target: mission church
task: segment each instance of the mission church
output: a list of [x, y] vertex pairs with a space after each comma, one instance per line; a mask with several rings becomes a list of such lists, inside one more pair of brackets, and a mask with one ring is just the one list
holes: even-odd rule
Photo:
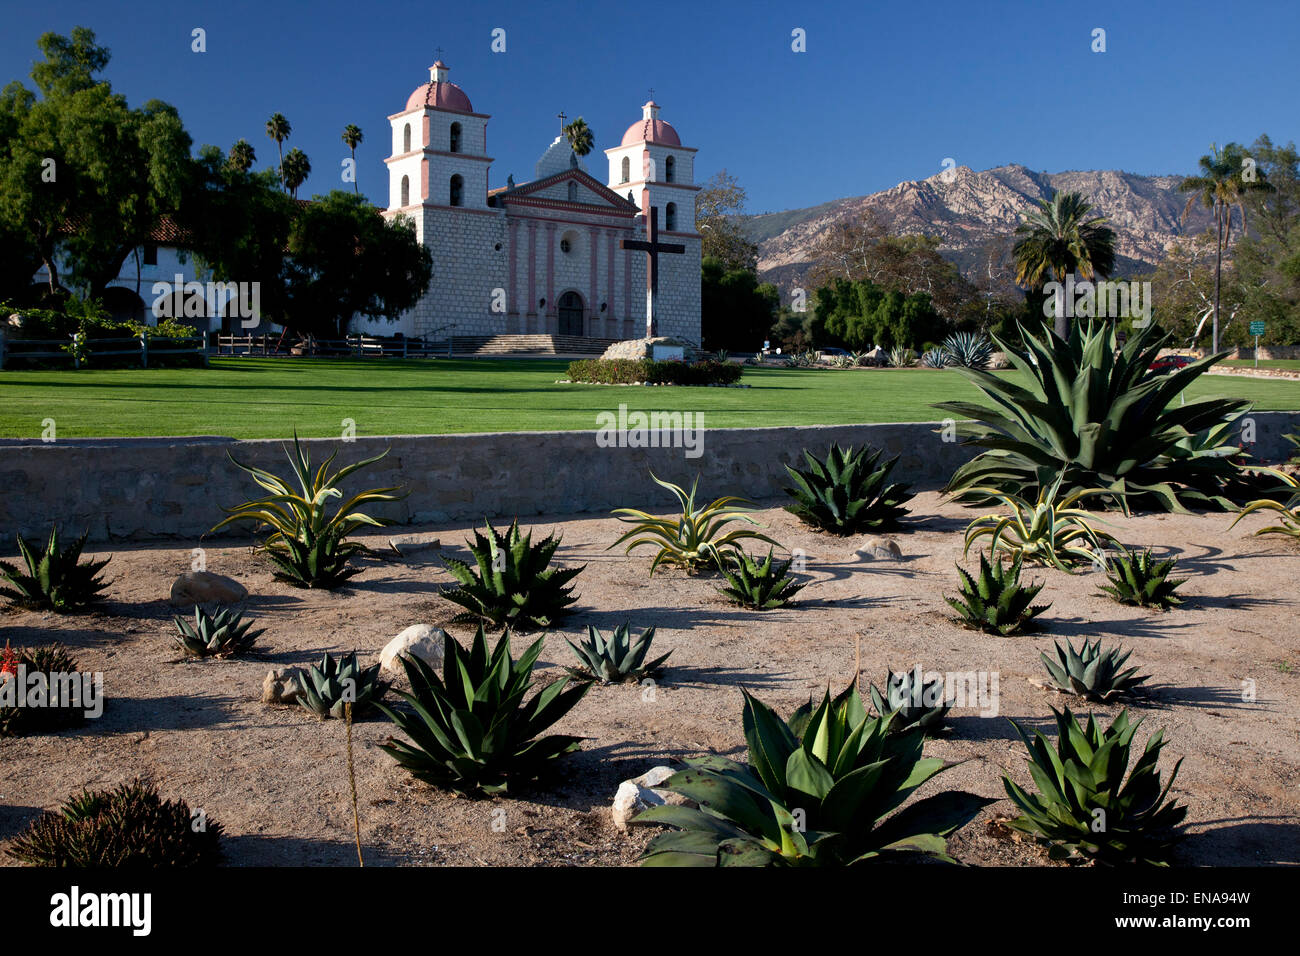
[[[618, 339], [645, 337], [650, 306], [647, 278], [651, 254], [657, 258], [656, 332], [700, 344], [701, 238], [695, 227], [694, 148], [686, 147], [653, 100], [643, 105], [641, 119], [629, 126], [618, 145], [605, 150], [609, 173], [602, 184], [561, 134], [536, 161], [533, 181], [491, 188], [487, 135], [489, 114], [476, 112], [465, 90], [448, 79], [449, 67], [439, 59], [430, 69], [430, 80], [412, 91], [403, 110], [388, 117], [392, 130], [387, 218], [410, 217], [420, 239], [433, 253], [433, 278], [423, 299], [397, 322], [354, 320], [355, 331], [439, 339], [451, 335], [546, 334]], [[642, 251], [651, 230], [651, 209], [667, 254]]]

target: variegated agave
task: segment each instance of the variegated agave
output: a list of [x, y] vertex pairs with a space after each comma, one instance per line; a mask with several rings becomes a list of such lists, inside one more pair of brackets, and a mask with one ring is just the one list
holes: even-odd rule
[[1106, 541], [1114, 541], [1112, 536], [1093, 527], [1091, 514], [1074, 506], [1083, 499], [1100, 493], [1102, 489], [1080, 489], [1057, 501], [1063, 474], [1052, 485], [1040, 490], [1037, 501], [1031, 504], [1017, 495], [1005, 493], [993, 487], [971, 489], [972, 493], [981, 493], [1002, 501], [1009, 507], [1010, 513], [985, 515], [970, 522], [965, 533], [965, 555], [976, 541], [988, 536], [991, 555], [1005, 552], [1013, 558], [1022, 558], [1072, 573], [1071, 565], [1081, 562], [1098, 563]]
[[1280, 534], [1300, 539], [1300, 482], [1292, 475], [1272, 469], [1265, 469], [1277, 477], [1285, 487], [1296, 490], [1293, 496], [1285, 503], [1269, 499], [1263, 499], [1252, 501], [1245, 505], [1229, 527], [1229, 530], [1246, 516], [1258, 511], [1272, 511], [1278, 514], [1281, 524], [1265, 526], [1254, 532], [1255, 535]]

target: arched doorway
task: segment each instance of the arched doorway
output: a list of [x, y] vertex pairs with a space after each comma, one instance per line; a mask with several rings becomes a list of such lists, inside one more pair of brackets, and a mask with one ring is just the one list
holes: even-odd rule
[[583, 300], [577, 292], [569, 291], [561, 295], [557, 303], [558, 323], [558, 334], [563, 335], [580, 336], [584, 335], [584, 311]]

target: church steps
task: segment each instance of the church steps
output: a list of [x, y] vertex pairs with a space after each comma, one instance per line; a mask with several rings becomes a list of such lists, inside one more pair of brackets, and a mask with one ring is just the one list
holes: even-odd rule
[[463, 356], [531, 355], [569, 355], [574, 354], [599, 356], [616, 340], [578, 336], [539, 334], [504, 334], [480, 336], [452, 336], [452, 354]]

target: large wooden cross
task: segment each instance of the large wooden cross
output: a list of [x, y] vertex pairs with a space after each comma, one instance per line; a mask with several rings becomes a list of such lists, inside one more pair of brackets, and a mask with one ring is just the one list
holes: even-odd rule
[[657, 208], [652, 205], [649, 211], [649, 222], [648, 241], [623, 239], [620, 243], [621, 248], [629, 250], [638, 250], [647, 252], [646, 287], [646, 338], [658, 337], [658, 257], [660, 253], [681, 254], [685, 252], [684, 244], [658, 242], [658, 221]]

